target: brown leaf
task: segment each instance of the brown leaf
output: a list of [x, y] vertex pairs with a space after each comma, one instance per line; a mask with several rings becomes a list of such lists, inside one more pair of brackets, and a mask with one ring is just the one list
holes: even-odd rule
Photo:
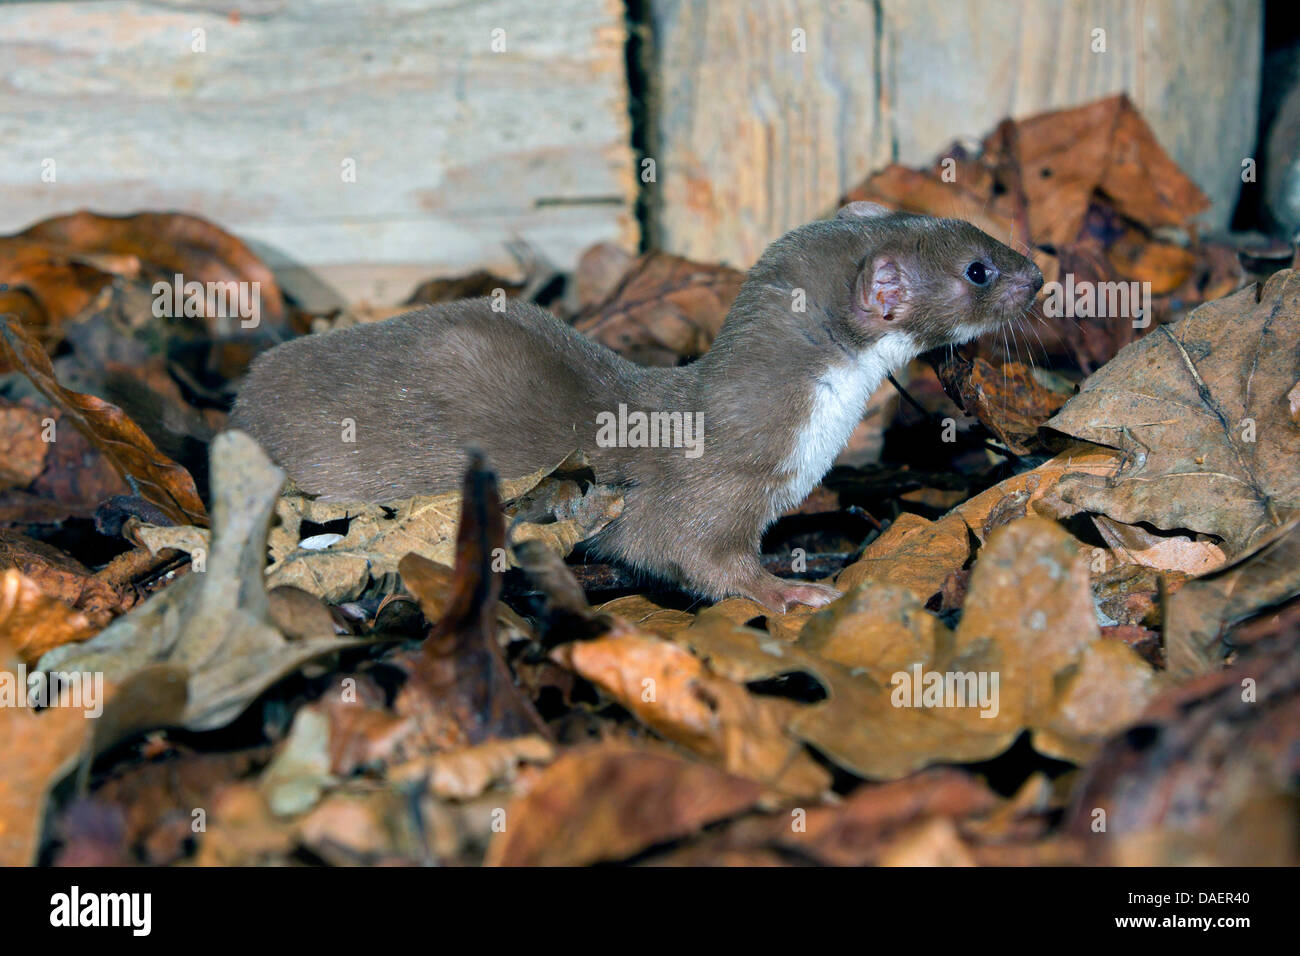
[[86, 640], [101, 629], [83, 614], [43, 592], [37, 583], [16, 569], [10, 568], [0, 572], [0, 640], [8, 641], [26, 665], [31, 665], [45, 652], [57, 646]]
[[1194, 539], [1185, 535], [1160, 535], [1138, 525], [1128, 525], [1116, 522], [1102, 515], [1093, 515], [1093, 522], [1100, 534], [1120, 561], [1161, 570], [1177, 571], [1194, 576], [1206, 573], [1223, 564], [1226, 558], [1221, 548], [1211, 541]]
[[129, 599], [111, 584], [98, 577], [70, 556], [49, 545], [10, 531], [0, 531], [0, 571], [11, 569], [21, 572], [44, 595], [82, 613], [96, 629], [104, 626], [116, 615], [130, 606]]
[[1018, 122], [1015, 140], [1018, 165], [1021, 170], [1033, 242], [1061, 246], [1079, 237], [1090, 201], [1095, 193], [1102, 192], [1122, 215], [1149, 226], [1180, 225], [1209, 206], [1209, 200], [1166, 154], [1127, 96], [1122, 94], [1081, 106], [1039, 114]]
[[670, 754], [615, 745], [582, 747], [565, 753], [537, 778], [527, 793], [507, 807], [505, 831], [494, 837], [486, 863], [498, 866], [570, 866], [625, 859], [649, 847], [697, 832], [701, 827], [745, 811], [757, 802], [762, 791], [755, 782]]
[[[389, 662], [406, 670], [409, 676], [395, 703], [396, 711], [413, 716], [426, 740], [440, 747], [474, 745], [493, 738], [507, 738], [536, 733], [548, 738], [551, 734], [529, 700], [520, 692], [495, 636], [502, 576], [494, 567], [496, 555], [505, 553], [505, 525], [494, 474], [487, 469], [482, 454], [472, 454], [462, 486], [456, 541], [455, 571], [450, 599], [419, 651], [389, 657]], [[409, 553], [398, 565], [403, 578], [420, 599], [420, 587], [431, 578], [428, 558]]]
[[909, 827], [926, 820], [961, 820], [983, 817], [1000, 804], [998, 798], [973, 776], [952, 769], [935, 769], [921, 772], [901, 780], [861, 786], [837, 806], [808, 808], [800, 830], [792, 826], [789, 816], [770, 820], [746, 820], [731, 828], [728, 843], [750, 842], [761, 834], [773, 845], [830, 866], [861, 866], [878, 864], [881, 856]]
[[258, 283], [262, 319], [278, 325], [284, 318], [284, 301], [274, 274], [243, 242], [201, 217], [182, 213], [142, 213], [123, 217], [104, 216], [82, 211], [73, 214], [47, 219], [18, 234], [19, 238], [45, 243], [81, 253], [108, 253], [135, 258], [155, 276], [169, 281], [180, 273], [186, 282], [234, 281]]
[[894, 673], [905, 670], [917, 661], [928, 662], [933, 660], [941, 643], [951, 640], [951, 634], [939, 619], [925, 611], [924, 602], [911, 589], [886, 583], [866, 581], [812, 616], [799, 635], [799, 645], [808, 651], [852, 669], [864, 669], [880, 686], [888, 686]]
[[697, 357], [709, 349], [744, 279], [744, 274], [730, 267], [698, 263], [661, 252], [652, 252], [637, 258], [604, 302], [583, 311], [574, 322], [576, 329], [643, 365], [676, 365], [681, 358]]
[[264, 576], [266, 534], [284, 477], [249, 436], [235, 430], [220, 434], [211, 447], [215, 497], [212, 545], [203, 571], [192, 570], [82, 644], [66, 645], [44, 655], [41, 667], [104, 673], [109, 681], [118, 682], [159, 662], [183, 669], [188, 676], [187, 705], [179, 722], [193, 730], [213, 729], [231, 721], [266, 688], [310, 659], [359, 643], [356, 639], [322, 635], [309, 640], [288, 641], [271, 623]]
[[718, 675], [680, 646], [621, 624], [604, 637], [563, 645], [551, 653], [554, 659], [596, 684], [658, 734], [716, 763], [727, 772], [752, 779], [775, 789], [798, 794], [816, 794], [829, 785], [829, 777], [783, 728], [791, 708], [787, 701], [753, 695], [744, 687]]
[[964, 522], [952, 516], [933, 522], [909, 513], [902, 513], [891, 526], [865, 549], [861, 557], [837, 576], [835, 586], [846, 591], [866, 581], [893, 584], [911, 588], [923, 601], [938, 591], [949, 574], [963, 565], [969, 556], [968, 532]]
[[1043, 447], [1038, 438], [1038, 427], [1066, 402], [1066, 396], [1050, 391], [1038, 382], [1027, 367], [1017, 362], [1004, 362], [999, 369], [978, 356], [972, 360], [955, 351], [943, 356], [935, 355], [933, 364], [946, 392], [966, 413], [975, 417], [1000, 441], [1017, 455], [1026, 455]]
[[1294, 522], [1257, 545], [1255, 549], [1211, 573], [1187, 583], [1169, 598], [1165, 611], [1165, 644], [1170, 672], [1184, 677], [1205, 672], [1218, 661], [1223, 651], [1223, 639], [1229, 628], [1266, 608], [1280, 604], [1300, 593], [1300, 522]]
[[123, 477], [137, 488], [139, 495], [152, 503], [178, 523], [206, 524], [206, 513], [191, 476], [184, 468], [162, 455], [147, 436], [118, 408], [93, 396], [68, 390], [59, 385], [45, 350], [13, 319], [0, 317], [0, 353], [25, 374], [47, 399], [60, 408], [65, 419], [82, 432], [108, 458]]
[[82, 709], [56, 706], [37, 712], [29, 706], [19, 706], [17, 695], [26, 691], [26, 671], [20, 661], [16, 650], [4, 634], [0, 635], [0, 738], [5, 743], [0, 749], [0, 866], [28, 866], [35, 863], [49, 789], [70, 771], [89, 742], [94, 723]]
[[[1204, 865], [1277, 863], [1296, 864], [1294, 780], [1300, 769], [1300, 616], [1283, 614], [1283, 620], [1246, 648], [1231, 667], [1167, 690], [1151, 702], [1142, 720], [1140, 733], [1115, 735], [1088, 767], [1065, 823], [1066, 831], [1085, 837], [1095, 849], [1095, 862], [1163, 864], [1190, 862]], [[1262, 805], [1290, 793], [1283, 832], [1247, 825]], [[1105, 831], [1094, 830], [1099, 811], [1105, 812]], [[1143, 837], [1155, 840], [1142, 846], [1131, 842]]]
[[1183, 320], [1163, 327], [1128, 347], [1085, 382], [1083, 388], [1047, 425], [1073, 436], [1120, 449], [1126, 458], [1119, 472], [1110, 478], [1071, 476], [1060, 481], [1055, 492], [1066, 502], [1129, 524], [1144, 522], [1166, 531], [1191, 530], [1224, 538], [1228, 554], [1238, 554], [1300, 509], [1300, 470], [1293, 467], [1300, 450], [1300, 433], [1286, 412], [1285, 394], [1300, 375], [1300, 353], [1282, 344], [1300, 340], [1300, 274], [1287, 269], [1272, 276], [1257, 302], [1253, 289], [1201, 306]]
[[1067, 474], [1083, 473], [1105, 478], [1114, 474], [1120, 465], [1119, 453], [1111, 449], [1083, 442], [1075, 442], [1038, 467], [1008, 478], [958, 506], [952, 513], [963, 520], [972, 533], [983, 543], [992, 531], [1016, 518], [1039, 514], [1055, 517], [1065, 517], [1051, 502], [1057, 482]]

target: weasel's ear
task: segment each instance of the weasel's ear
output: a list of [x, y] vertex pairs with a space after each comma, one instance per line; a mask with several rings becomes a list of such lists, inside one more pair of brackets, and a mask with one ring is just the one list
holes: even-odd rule
[[895, 259], [887, 255], [877, 257], [860, 272], [855, 283], [856, 306], [872, 319], [885, 324], [904, 317], [910, 304], [911, 290], [906, 274]]
[[865, 201], [855, 201], [844, 206], [836, 213], [836, 219], [851, 219], [855, 218], [868, 219], [891, 214], [894, 210], [877, 203]]

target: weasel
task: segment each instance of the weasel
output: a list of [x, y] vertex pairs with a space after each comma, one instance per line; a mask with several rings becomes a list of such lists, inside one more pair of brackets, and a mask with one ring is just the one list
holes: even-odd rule
[[[624, 489], [624, 511], [589, 542], [595, 554], [670, 581], [709, 599], [746, 596], [779, 613], [795, 604], [824, 605], [839, 595], [832, 587], [781, 579], [762, 570], [757, 550], [765, 527], [811, 492], [847, 441], [869, 398], [885, 377], [928, 349], [966, 342], [1026, 312], [1044, 280], [1033, 262], [964, 221], [897, 213], [869, 203], [851, 203], [834, 218], [803, 225], [774, 242], [751, 269], [709, 353], [677, 369], [636, 366], [533, 304], [513, 302], [496, 312], [487, 298], [434, 306], [379, 322], [288, 341], [255, 360], [236, 401], [230, 425], [248, 431], [305, 492], [332, 500], [384, 502], [457, 488], [468, 446], [480, 447], [499, 472], [516, 477], [558, 462], [577, 447], [586, 452], [599, 479]], [[639, 412], [653, 427], [636, 429]]]

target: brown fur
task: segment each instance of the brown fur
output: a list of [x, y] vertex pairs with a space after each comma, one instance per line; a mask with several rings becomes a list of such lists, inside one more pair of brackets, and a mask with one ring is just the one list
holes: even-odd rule
[[[256, 360], [240, 393], [231, 424], [252, 434], [304, 491], [338, 500], [386, 501], [456, 488], [468, 446], [480, 447], [502, 475], [519, 476], [556, 463], [577, 447], [587, 452], [600, 479], [625, 488], [625, 511], [591, 542], [596, 552], [715, 598], [741, 593], [779, 610], [793, 602], [824, 603], [834, 591], [782, 581], [760, 569], [758, 542], [789, 479], [791, 450], [814, 411], [814, 388], [829, 368], [858, 360], [891, 330], [905, 330], [924, 349], [957, 342], [1007, 319], [1028, 305], [1042, 278], [1030, 262], [966, 223], [858, 209], [839, 219], [808, 224], [775, 242], [752, 269], [711, 351], [692, 365], [670, 369], [637, 367], [533, 305], [513, 302], [500, 314], [483, 298], [428, 308], [379, 323], [293, 340]], [[599, 448], [595, 442], [598, 412], [616, 412], [621, 401], [631, 410], [704, 413], [704, 452], [688, 459], [681, 448]], [[1002, 278], [983, 290], [964, 282], [962, 272], [975, 256], [999, 268]], [[872, 299], [883, 262], [895, 263], [901, 276], [896, 299]], [[355, 443], [342, 442], [342, 420], [355, 420]], [[806, 311], [791, 309], [798, 288], [806, 295]]]

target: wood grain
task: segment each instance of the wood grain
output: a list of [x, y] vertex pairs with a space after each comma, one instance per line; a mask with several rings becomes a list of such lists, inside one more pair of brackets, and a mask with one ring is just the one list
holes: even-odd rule
[[[871, 3], [804, 0], [650, 0], [656, 46], [649, 72], [656, 97], [651, 142], [660, 170], [650, 229], [667, 252], [727, 260], [743, 269], [777, 234], [828, 211], [839, 195], [888, 161], [924, 165], [956, 139], [978, 140], [1006, 115], [1021, 117], [1126, 90], [1150, 122], [1162, 144], [1215, 202], [1204, 221], [1217, 227], [1227, 224], [1240, 186], [1241, 161], [1254, 149], [1262, 37], [1262, 2], [1253, 0], [883, 0]], [[807, 53], [791, 53], [791, 33], [797, 27], [807, 34]], [[1106, 30], [1106, 52], [1092, 53], [1093, 28]]]
[[[521, 270], [505, 244], [519, 238], [560, 267], [571, 267], [584, 247], [604, 239], [635, 245], [639, 234], [632, 210], [636, 175], [629, 144], [623, 4], [615, 0], [549, 0], [544, 9], [524, 0], [364, 2], [345, 0], [260, 0], [196, 4], [118, 1], [0, 4], [0, 191], [0, 230], [12, 231], [44, 217], [85, 207], [108, 213], [178, 209], [206, 215], [266, 252], [276, 266], [296, 261], [344, 296], [395, 302], [426, 277], [487, 268], [512, 277]], [[42, 161], [55, 160], [57, 182], [41, 182]], [[506, 52], [492, 52], [492, 30], [505, 29]], [[192, 52], [195, 29], [204, 31], [207, 52]], [[342, 163], [356, 162], [356, 182], [343, 182]]]

